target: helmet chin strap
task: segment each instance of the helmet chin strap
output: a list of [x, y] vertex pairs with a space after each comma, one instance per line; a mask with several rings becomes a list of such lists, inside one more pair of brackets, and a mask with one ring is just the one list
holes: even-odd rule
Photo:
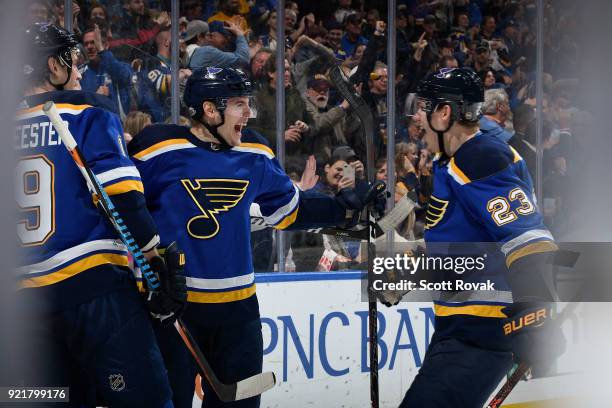
[[54, 84], [51, 80], [51, 72], [49, 71], [48, 81], [56, 90], [60, 91], [64, 90], [65, 85], [69, 82], [71, 77], [72, 71], [72, 64], [70, 60], [70, 63], [69, 63], [65, 61], [61, 57], [53, 56], [53, 58], [57, 59], [61, 65], [65, 66], [67, 69], [67, 77], [63, 84], [57, 85], [59, 84]]
[[223, 110], [216, 109], [220, 112], [221, 122], [217, 125], [210, 125], [200, 118], [195, 119], [202, 124], [208, 131], [219, 143], [222, 148], [232, 148], [227, 142], [218, 132], [218, 128], [224, 125], [225, 121], [224, 114]]
[[441, 130], [435, 129], [432, 123], [432, 112], [428, 112], [426, 116], [427, 116], [428, 124], [431, 129], [437, 134], [438, 138], [438, 142], [441, 155], [438, 163], [444, 163], [450, 159], [446, 153], [444, 142], [444, 134], [451, 128], [455, 121], [454, 116], [452, 113], [450, 118], [449, 123], [446, 128], [447, 129]]

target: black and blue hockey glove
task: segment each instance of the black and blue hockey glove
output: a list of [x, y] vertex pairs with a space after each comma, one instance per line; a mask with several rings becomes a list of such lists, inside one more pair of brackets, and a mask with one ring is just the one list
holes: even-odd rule
[[552, 307], [551, 302], [524, 302], [522, 303], [515, 303], [501, 310], [507, 317], [504, 322], [503, 328], [505, 336], [510, 336], [515, 361], [527, 363], [530, 367], [535, 365], [546, 371], [555, 358], [562, 354], [565, 349], [565, 340], [558, 322], [551, 317]]
[[150, 290], [147, 281], [145, 280], [146, 301], [148, 309], [152, 317], [164, 325], [170, 325], [174, 323], [175, 319], [181, 316], [187, 304], [187, 291], [186, 280], [183, 269], [185, 262], [185, 256], [178, 248], [175, 241], [166, 248], [163, 259], [158, 256], [152, 258], [149, 262], [152, 270], [157, 276], [161, 286], [156, 290]]
[[346, 227], [349, 228], [355, 225], [359, 222], [360, 213], [366, 206], [370, 206], [375, 218], [379, 218], [384, 214], [387, 196], [386, 185], [383, 181], [378, 181], [370, 186], [366, 185], [366, 188], [346, 188], [339, 191], [336, 195], [336, 199], [343, 207], [352, 212], [351, 219]]

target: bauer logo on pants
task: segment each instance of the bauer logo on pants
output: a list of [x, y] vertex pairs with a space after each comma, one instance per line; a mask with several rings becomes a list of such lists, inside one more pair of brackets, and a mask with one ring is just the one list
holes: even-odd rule
[[126, 385], [123, 376], [120, 374], [112, 374], [110, 375], [109, 376], [109, 381], [110, 387], [113, 391], [117, 391], [118, 392], [124, 390]]

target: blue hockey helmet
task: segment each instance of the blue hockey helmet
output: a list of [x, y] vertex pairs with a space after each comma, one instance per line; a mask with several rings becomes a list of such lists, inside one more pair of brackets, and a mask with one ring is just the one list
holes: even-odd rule
[[69, 81], [72, 69], [72, 52], [78, 49], [78, 42], [76, 36], [61, 27], [53, 24], [43, 23], [35, 23], [28, 27], [25, 32], [26, 46], [28, 50], [28, 55], [23, 66], [23, 72], [27, 79], [35, 82], [47, 79], [51, 84], [49, 75], [48, 60], [51, 57], [55, 58], [68, 69], [68, 77], [64, 83], [60, 85], [51, 83], [56, 89], [63, 89], [63, 86]]
[[234, 68], [205, 67], [194, 71], [187, 81], [183, 97], [185, 105], [189, 107], [190, 115], [194, 118], [199, 120], [203, 116], [202, 106], [203, 102], [208, 101], [213, 102], [219, 111], [222, 113], [226, 106], [227, 99], [233, 97], [252, 96], [254, 91], [252, 82], [246, 73], [240, 69]]

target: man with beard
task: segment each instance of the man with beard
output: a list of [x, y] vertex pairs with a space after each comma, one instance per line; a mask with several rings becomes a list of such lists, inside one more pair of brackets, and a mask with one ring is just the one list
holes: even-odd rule
[[329, 98], [329, 90], [331, 86], [330, 82], [322, 75], [316, 74], [308, 82], [305, 94], [306, 108], [307, 112], [311, 115], [319, 131], [315, 139], [313, 154], [322, 162], [327, 161], [330, 157], [333, 149], [338, 146], [348, 144], [344, 135], [344, 119], [347, 115], [349, 108], [349, 103], [344, 99], [339, 106], [331, 107], [328, 106]]

